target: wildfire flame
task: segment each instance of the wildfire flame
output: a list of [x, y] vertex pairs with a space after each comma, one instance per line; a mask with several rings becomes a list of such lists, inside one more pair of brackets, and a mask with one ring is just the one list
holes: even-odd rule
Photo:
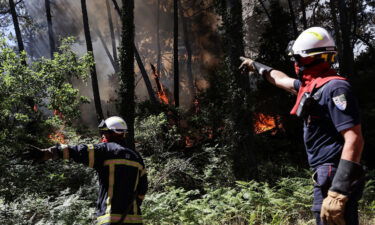
[[66, 144], [66, 142], [64, 134], [60, 131], [55, 131], [57, 132], [48, 135], [48, 138], [52, 141], [56, 143]]
[[160, 76], [157, 72], [155, 66], [152, 64], [150, 64], [152, 69], [154, 78], [157, 86], [157, 93], [158, 97], [162, 103], [167, 104], [169, 104], [169, 100], [165, 90], [164, 89], [164, 88], [160, 81]]
[[185, 136], [185, 144], [186, 148], [190, 148], [193, 147], [194, 143], [194, 142], [189, 136]]
[[276, 123], [279, 118], [279, 116], [275, 117], [266, 115], [262, 113], [259, 113], [255, 115], [255, 116], [254, 131], [257, 134], [259, 134], [273, 129], [277, 127], [281, 129], [281, 125]]
[[169, 104], [169, 100], [164, 90], [160, 91], [160, 92], [158, 91], [157, 93], [158, 97], [162, 103], [167, 104]]

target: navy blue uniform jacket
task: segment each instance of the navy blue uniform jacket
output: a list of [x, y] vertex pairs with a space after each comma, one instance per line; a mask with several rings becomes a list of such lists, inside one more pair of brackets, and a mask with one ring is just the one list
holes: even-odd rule
[[147, 190], [147, 177], [144, 163], [139, 153], [133, 150], [123, 147], [125, 145], [113, 142], [90, 145], [81, 144], [76, 146], [69, 146], [61, 150], [64, 159], [72, 159], [76, 162], [81, 163], [95, 169], [98, 174], [100, 189], [97, 204], [97, 224], [101, 225], [116, 224], [120, 219], [123, 213], [128, 209], [130, 210], [122, 224], [142, 224], [142, 221], [140, 205]]
[[[310, 112], [308, 117], [304, 119], [304, 141], [309, 163], [312, 168], [315, 168], [321, 165], [329, 163], [337, 166], [341, 157], [344, 140], [340, 132], [346, 129], [354, 127], [356, 125], [360, 124], [359, 109], [356, 98], [354, 96], [350, 84], [344, 80], [332, 80], [324, 85], [323, 91], [318, 102]], [[298, 91], [302, 81], [295, 80], [294, 84], [294, 88]]]

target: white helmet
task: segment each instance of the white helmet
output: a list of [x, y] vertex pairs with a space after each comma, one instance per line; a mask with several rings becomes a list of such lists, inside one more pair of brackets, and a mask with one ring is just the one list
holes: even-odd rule
[[125, 133], [127, 132], [128, 128], [126, 122], [120, 117], [116, 116], [112, 116], [101, 122], [98, 127], [101, 132], [112, 131], [118, 134]]
[[320, 54], [329, 53], [336, 54], [337, 52], [336, 46], [334, 40], [327, 30], [323, 28], [319, 27], [312, 27], [302, 32], [294, 42], [289, 44], [289, 55], [298, 55], [301, 57], [306, 57], [315, 55]]

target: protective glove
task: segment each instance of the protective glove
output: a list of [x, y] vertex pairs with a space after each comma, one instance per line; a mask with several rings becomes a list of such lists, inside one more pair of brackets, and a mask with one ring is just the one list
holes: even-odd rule
[[345, 225], [344, 213], [345, 209], [345, 205], [348, 200], [348, 196], [332, 191], [328, 191], [328, 195], [324, 200], [322, 205], [320, 217], [324, 224], [333, 225]]
[[331, 188], [329, 189], [327, 197], [323, 201], [321, 212], [320, 216], [322, 221], [329, 224], [338, 225], [345, 225], [344, 215], [345, 209], [345, 205], [348, 200], [348, 197], [352, 191], [354, 184], [365, 175], [362, 167], [360, 164], [347, 160], [341, 159], [336, 173], [333, 180]]
[[59, 158], [58, 150], [58, 146], [52, 146], [52, 147], [44, 149], [42, 149], [34, 147], [30, 148], [28, 152], [22, 157], [25, 159], [30, 159], [35, 161], [36, 162], [42, 162], [52, 159], [54, 160]]
[[239, 68], [240, 71], [245, 72], [252, 72], [256, 71], [259, 74], [263, 76], [267, 73], [271, 72], [274, 69], [270, 67], [260, 63], [248, 58], [242, 57], [239, 59], [243, 61]]

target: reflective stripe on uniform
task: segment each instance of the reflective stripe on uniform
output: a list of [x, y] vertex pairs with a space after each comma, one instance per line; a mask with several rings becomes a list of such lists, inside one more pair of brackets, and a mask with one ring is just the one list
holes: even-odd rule
[[143, 167], [140, 163], [133, 161], [125, 159], [110, 159], [112, 160], [108, 160], [104, 161], [104, 165], [106, 166], [107, 165], [125, 165], [129, 166], [136, 167], [140, 170], [144, 169], [143, 168]]
[[145, 175], [146, 173], [147, 175], [147, 173], [146, 169], [142, 169], [141, 172], [141, 177]]
[[87, 145], [88, 149], [89, 165], [90, 168], [93, 168], [95, 160], [95, 152], [94, 145], [90, 144]]
[[[138, 214], [138, 207], [136, 199], [134, 199], [133, 206], [133, 210], [134, 214]], [[136, 189], [138, 185], [140, 173], [140, 171], [138, 171], [135, 184], [134, 188], [134, 192], [136, 192]]]
[[[122, 215], [120, 214], [106, 214], [97, 218], [97, 225], [99, 225], [107, 223], [114, 223], [119, 221], [120, 220]], [[127, 215], [125, 219], [124, 218], [123, 223], [142, 223], [142, 216], [140, 215]]]
[[111, 165], [109, 165], [109, 175], [108, 192], [108, 197], [106, 203], [106, 214], [110, 214], [111, 212], [111, 206], [113, 194], [115, 174], [115, 165], [113, 164]]
[[63, 150], [63, 159], [65, 160], [69, 160], [70, 156], [69, 155], [69, 150], [68, 145], [61, 145], [61, 147]]

